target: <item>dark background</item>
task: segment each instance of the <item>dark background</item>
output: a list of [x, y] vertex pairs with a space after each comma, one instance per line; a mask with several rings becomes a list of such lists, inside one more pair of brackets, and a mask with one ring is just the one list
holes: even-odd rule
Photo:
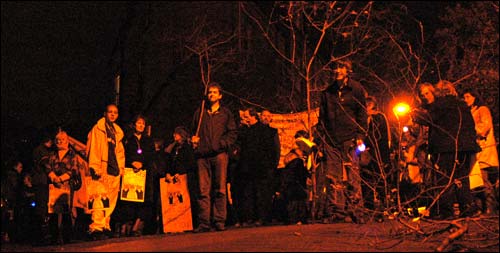
[[[50, 134], [59, 126], [63, 125], [70, 135], [83, 142], [86, 142], [86, 134], [102, 115], [105, 105], [115, 101], [113, 79], [117, 71], [118, 45], [123, 27], [130, 21], [128, 12], [129, 2], [29, 2], [1, 1], [2, 36], [1, 46], [2, 62], [2, 82], [1, 86], [2, 106], [2, 157], [21, 157], [29, 163], [32, 147], [37, 145], [42, 135]], [[423, 21], [426, 28], [432, 32], [433, 26], [438, 21], [437, 17], [449, 3], [435, 2], [416, 2], [404, 2], [408, 7], [408, 11]], [[177, 2], [178, 5], [184, 4], [187, 10], [197, 3]], [[270, 7], [270, 3], [260, 2], [258, 6], [265, 10]], [[149, 92], [161, 90], [157, 87], [144, 87]], [[188, 106], [184, 114], [193, 112], [194, 106]], [[183, 90], [174, 95], [181, 97], [187, 91]], [[120, 121], [127, 112], [120, 111]], [[132, 101], [132, 97], [122, 99]]]

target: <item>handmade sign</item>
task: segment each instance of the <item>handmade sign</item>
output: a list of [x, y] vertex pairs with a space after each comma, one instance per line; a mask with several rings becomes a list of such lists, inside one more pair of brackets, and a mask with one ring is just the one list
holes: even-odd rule
[[144, 202], [145, 194], [146, 170], [141, 170], [136, 173], [132, 168], [125, 168], [124, 171], [120, 192], [120, 199], [125, 201], [140, 202]]
[[186, 174], [182, 174], [177, 176], [176, 180], [173, 179], [166, 183], [165, 178], [160, 178], [160, 188], [162, 209], [163, 227], [164, 233], [173, 232], [181, 232], [188, 231], [193, 229], [190, 199], [187, 182], [188, 183]]

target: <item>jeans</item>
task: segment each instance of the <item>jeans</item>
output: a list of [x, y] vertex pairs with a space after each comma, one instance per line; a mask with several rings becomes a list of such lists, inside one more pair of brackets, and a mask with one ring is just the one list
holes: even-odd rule
[[[213, 203], [213, 209], [212, 211], [214, 223], [225, 223], [227, 212], [226, 206], [227, 202], [226, 197], [226, 184], [228, 160], [228, 154], [224, 152], [225, 153], [220, 153], [215, 156], [199, 158], [197, 160], [199, 180], [198, 213], [198, 221], [200, 226], [210, 227], [210, 216]], [[212, 195], [214, 199], [212, 201]]]
[[361, 187], [361, 183], [359, 161], [359, 157], [355, 152], [355, 148], [354, 141], [350, 140], [343, 142], [342, 147], [334, 147], [329, 145], [325, 145], [324, 151], [326, 158], [324, 162], [326, 178], [326, 216], [331, 216], [335, 214], [346, 214], [347, 211], [357, 212], [361, 210], [363, 206], [363, 201]]

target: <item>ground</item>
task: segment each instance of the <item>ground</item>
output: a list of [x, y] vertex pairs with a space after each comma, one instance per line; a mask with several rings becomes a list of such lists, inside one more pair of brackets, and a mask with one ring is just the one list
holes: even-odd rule
[[[382, 222], [369, 222], [365, 224], [340, 223], [332, 224], [279, 225], [248, 228], [231, 228], [222, 232], [163, 234], [138, 237], [108, 239], [103, 241], [75, 242], [59, 246], [32, 247], [25, 245], [2, 244], [1, 252], [66, 252], [70, 251], [101, 252], [131, 252], [164, 251], [189, 252], [197, 251], [212, 252], [252, 251], [269, 252], [291, 251], [300, 252], [385, 252], [389, 251], [400, 252], [432, 252], [439, 251], [448, 252], [452, 251], [467, 252], [499, 252], [499, 221], [497, 217], [482, 217], [456, 220], [452, 221], [430, 221], [424, 220], [414, 221], [410, 218], [402, 217]], [[459, 235], [455, 240], [448, 240], [452, 235]]]

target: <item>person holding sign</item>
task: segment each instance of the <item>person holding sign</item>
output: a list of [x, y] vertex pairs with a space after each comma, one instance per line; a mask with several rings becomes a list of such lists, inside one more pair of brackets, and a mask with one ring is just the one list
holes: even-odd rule
[[88, 159], [88, 164], [93, 183], [86, 187], [90, 197], [93, 194], [102, 195], [106, 195], [105, 202], [107, 206], [103, 208], [95, 209], [95, 203], [96, 199], [88, 199], [93, 203], [91, 211], [92, 222], [89, 226], [89, 235], [91, 240], [99, 240], [106, 239], [106, 233], [111, 233], [110, 224], [110, 219], [116, 205], [120, 188], [120, 175], [122, 175], [125, 167], [125, 151], [122, 141], [124, 134], [119, 125], [115, 123], [118, 118], [118, 106], [111, 104], [106, 107], [105, 115], [94, 126], [88, 134], [88, 138], [86, 146], [86, 152]]
[[[123, 195], [120, 201], [120, 210], [117, 216], [122, 216], [117, 219], [123, 221], [120, 232], [121, 236], [127, 235], [127, 226], [133, 225], [131, 229], [132, 236], [141, 236], [143, 231], [145, 221], [150, 221], [152, 213], [153, 191], [152, 175], [150, 170], [153, 162], [155, 149], [153, 139], [145, 133], [147, 122], [145, 116], [139, 114], [134, 118], [133, 123], [134, 124], [133, 133], [128, 135], [124, 142], [126, 159], [125, 164], [127, 168], [132, 168], [134, 173], [146, 173], [145, 189], [138, 185], [134, 185], [128, 189], [128, 198], [134, 195], [138, 201], [130, 201], [124, 200]], [[122, 179], [122, 184], [124, 183], [124, 179]]]
[[[163, 203], [165, 204], [162, 208], [164, 224], [164, 232], [181, 232], [186, 230], [192, 230], [193, 224], [198, 225], [196, 220], [197, 214], [196, 194], [198, 187], [198, 182], [196, 172], [196, 163], [193, 149], [189, 142], [189, 138], [190, 134], [184, 126], [179, 126], [174, 129], [173, 137], [174, 141], [165, 148], [166, 166], [165, 174], [166, 190], [167, 194], [161, 194]], [[177, 201], [173, 204], [173, 196], [177, 196]]]

